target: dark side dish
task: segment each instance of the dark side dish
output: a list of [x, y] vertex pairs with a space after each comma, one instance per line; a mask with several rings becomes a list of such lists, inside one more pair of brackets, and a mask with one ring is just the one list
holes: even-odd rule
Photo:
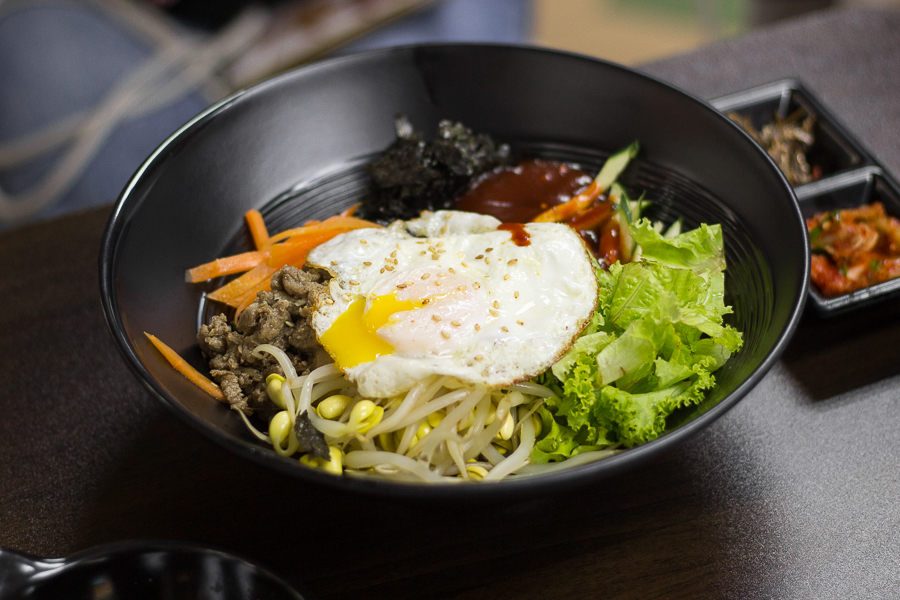
[[791, 185], [802, 185], [819, 179], [822, 175], [821, 166], [809, 163], [808, 154], [816, 142], [814, 134], [816, 122], [815, 116], [808, 114], [805, 109], [800, 108], [784, 118], [776, 113], [772, 121], [759, 129], [755, 127], [750, 116], [732, 112], [726, 115], [738, 124], [760, 144], [774, 160]]

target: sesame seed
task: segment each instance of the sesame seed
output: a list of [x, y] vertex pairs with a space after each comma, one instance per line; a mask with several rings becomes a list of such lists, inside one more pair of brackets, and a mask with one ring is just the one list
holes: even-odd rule
[[484, 257], [484, 255], [482, 254], [480, 254], [475, 257], [476, 260], [483, 259]]
[[511, 266], [511, 265], [515, 265], [517, 263], [517, 259], [510, 259], [507, 264]]
[[437, 275], [437, 277], [446, 277], [446, 273], [440, 272]]
[[444, 339], [448, 339], [451, 337], [450, 333], [444, 330], [441, 331], [441, 335]]
[[349, 283], [350, 285], [357, 286], [359, 285], [359, 282], [355, 280], [350, 280]]
[[493, 248], [491, 247], [487, 248], [486, 247], [485, 253], [493, 251]]
[[399, 264], [398, 263], [397, 259], [391, 259], [391, 262], [395, 265]]
[[501, 327], [501, 329], [503, 332], [507, 332], [509, 331], [507, 327], [506, 326], [502, 326], [504, 327]]
[[332, 266], [334, 266], [338, 265], [338, 261], [334, 260], [332, 260], [331, 263]]
[[474, 327], [476, 331], [480, 331], [481, 329], [480, 325], [476, 323]]
[[409, 284], [407, 283], [401, 283], [396, 286], [399, 289], [403, 289], [409, 286]]
[[520, 320], [516, 322], [521, 326], [524, 326], [524, 322]]
[[474, 283], [472, 285], [475, 290], [480, 289], [480, 284], [477, 282], [472, 282]]
[[326, 298], [325, 301], [325, 303], [329, 305], [333, 305], [334, 304], [334, 300], [330, 298]]
[[461, 264], [464, 268], [468, 268], [468, 265], [466, 263], [462, 262]]
[[388, 271], [393, 271], [394, 269], [394, 267], [390, 265], [387, 265], [383, 268], [386, 269]]
[[447, 211], [444, 215], [444, 218], [448, 220], [452, 217], [452, 213], [448, 212]]
[[454, 274], [455, 274], [455, 270], [451, 267], [449, 268], [448, 269], [449, 273]]
[[372, 264], [371, 262], [365, 261], [363, 264], [368, 267], [369, 266], [373, 265]]
[[349, 301], [351, 298], [349, 294], [343, 294], [342, 297], [345, 302], [349, 302]]
[[436, 322], [440, 322], [441, 321], [441, 317], [438, 315], [436, 314], [431, 316], [432, 320]]
[[439, 248], [444, 246], [444, 241], [438, 241], [436, 245]]
[[448, 231], [448, 227], [449, 226], [445, 225], [441, 228], [440, 233], [442, 234], [446, 234]]
[[386, 269], [385, 268], [381, 268], [380, 271], [381, 275], [382, 274], [384, 273]]
[[509, 273], [505, 274], [503, 278], [505, 280], [503, 281], [508, 281], [510, 279], [510, 275], [508, 274]]
[[457, 255], [458, 258], [460, 259], [464, 258], [465, 254], [462, 252], [458, 252]]
[[451, 321], [451, 325], [455, 327], [460, 327], [461, 325], [459, 321], [453, 320], [455, 321]]
[[467, 287], [464, 285], [462, 285], [457, 288], [458, 291], [462, 291], [463, 292], [467, 290]]
[[432, 299], [431, 298], [427, 298], [423, 300], [423, 306], [426, 305], [430, 304], [432, 301]]
[[433, 260], [439, 260], [439, 255], [437, 254], [433, 254], [431, 258]]
[[420, 255], [426, 255], [427, 253], [427, 252], [423, 250], [424, 251], [420, 251]]
[[496, 310], [492, 309], [489, 310], [489, 311], [492, 316], [497, 317], [499, 316], [499, 314]]
[[486, 264], [490, 264], [490, 258], [485, 258], [485, 262]]
[[440, 281], [435, 281], [434, 284], [436, 286], [441, 286], [441, 285]]
[[499, 303], [496, 299], [493, 303], [493, 307], [499, 309]]
[[422, 280], [425, 280], [429, 278], [430, 277], [430, 273], [424, 273], [421, 277]]
[[474, 360], [479, 361], [479, 362], [483, 360], [485, 358], [481, 355], [476, 355], [474, 358]]
[[395, 250], [391, 252], [390, 257], [392, 258], [396, 257], [397, 253], [396, 250]]
[[360, 239], [360, 243], [363, 244], [367, 244], [367, 241], [364, 239]]
[[514, 293], [514, 298], [518, 298], [519, 297], [519, 293], [520, 292], [516, 291]]

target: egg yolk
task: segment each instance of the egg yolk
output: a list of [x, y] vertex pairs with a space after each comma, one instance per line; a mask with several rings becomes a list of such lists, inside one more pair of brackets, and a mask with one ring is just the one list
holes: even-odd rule
[[375, 360], [378, 356], [392, 354], [394, 349], [390, 344], [377, 335], [377, 329], [391, 322], [392, 317], [397, 313], [421, 308], [425, 303], [424, 299], [399, 300], [395, 293], [373, 297], [369, 310], [366, 310], [366, 298], [357, 299], [336, 319], [328, 330], [321, 336], [320, 341], [341, 369], [351, 368], [359, 364]]

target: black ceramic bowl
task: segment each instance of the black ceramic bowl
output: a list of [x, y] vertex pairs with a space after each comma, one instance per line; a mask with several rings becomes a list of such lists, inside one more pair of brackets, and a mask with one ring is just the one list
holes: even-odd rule
[[[708, 105], [660, 81], [616, 65], [576, 55], [533, 48], [477, 45], [444, 45], [389, 49], [324, 61], [274, 78], [228, 98], [188, 123], [161, 146], [137, 172], [120, 197], [105, 234], [100, 260], [102, 297], [109, 326], [125, 358], [149, 390], [199, 431], [245, 457], [291, 476], [356, 491], [409, 496], [495, 497], [548, 492], [617, 473], [676, 445], [723, 414], [756, 385], [781, 353], [796, 325], [807, 293], [809, 255], [805, 228], [792, 191], [771, 160], [739, 128]], [[744, 348], [717, 373], [717, 386], [700, 407], [671, 416], [668, 432], [657, 440], [602, 461], [546, 475], [485, 485], [430, 486], [331, 476], [279, 456], [251, 438], [237, 414], [213, 400], [173, 370], [147, 341], [142, 332], [156, 334], [201, 370], [205, 369], [194, 339], [203, 313], [203, 287], [184, 283], [184, 270], [247, 245], [242, 216], [248, 209], [260, 208], [272, 232], [308, 219], [328, 217], [357, 201], [365, 186], [363, 165], [393, 141], [395, 114], [404, 113], [420, 131], [433, 132], [439, 119], [455, 119], [511, 145], [516, 152], [577, 162], [594, 171], [609, 153], [638, 139], [643, 147], [636, 167], [624, 174], [625, 185], [655, 201], [657, 217], [667, 221], [682, 216], [689, 227], [703, 222], [723, 224], [726, 243], [728, 301], [736, 310], [730, 321], [744, 333]]]
[[297, 590], [295, 585], [262, 565], [225, 551], [186, 542], [158, 540], [132, 540], [94, 547], [65, 558], [42, 558], [23, 555], [0, 548], [0, 600], [95, 600], [99, 598], [138, 600], [207, 600], [310, 600]]

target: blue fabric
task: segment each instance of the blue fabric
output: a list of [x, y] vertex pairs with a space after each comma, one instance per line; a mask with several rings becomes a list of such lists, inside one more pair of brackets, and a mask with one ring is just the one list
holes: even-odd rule
[[[45, 0], [3, 12], [0, 22], [0, 142], [8, 141], [98, 103], [121, 78], [152, 57], [155, 49], [95, 5], [69, 0]], [[35, 218], [43, 219], [114, 201], [132, 174], [162, 141], [209, 104], [200, 93], [192, 93], [150, 114], [120, 123], [104, 144], [82, 176], [56, 203], [40, 212]], [[530, 36], [530, 0], [444, 0], [392, 23], [343, 48], [340, 53], [392, 45], [434, 41], [469, 41], [526, 42]], [[29, 188], [52, 168], [61, 151], [0, 172], [0, 185], [10, 195]], [[17, 224], [0, 221], [0, 230]]]
[[443, 0], [388, 25], [342, 48], [338, 53], [344, 53], [396, 45], [431, 42], [468, 42], [525, 43], [531, 39], [532, 27], [532, 11], [531, 0]]
[[[111, 17], [93, 6], [67, 2], [41, 2], [8, 11], [0, 19], [0, 114], [0, 141], [7, 141], [94, 105], [104, 97], [117, 81], [150, 57], [154, 50]], [[46, 218], [96, 205], [114, 201], [131, 175], [148, 155], [176, 128], [202, 110], [209, 103], [199, 94], [191, 94], [154, 112], [120, 124], [106, 141], [80, 179], [53, 205], [42, 211], [36, 218]], [[7, 193], [15, 194], [32, 185], [51, 168], [60, 151], [0, 173], [0, 184]], [[0, 223], [2, 229], [14, 223]]]

